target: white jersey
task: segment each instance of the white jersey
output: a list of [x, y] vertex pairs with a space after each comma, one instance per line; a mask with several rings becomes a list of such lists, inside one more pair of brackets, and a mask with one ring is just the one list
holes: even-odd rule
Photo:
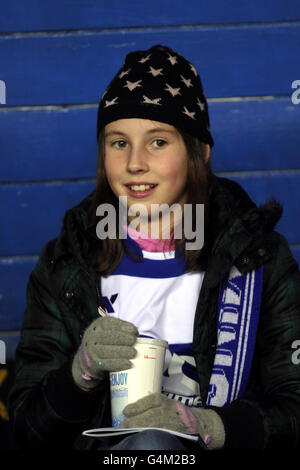
[[137, 327], [141, 336], [168, 340], [169, 347], [166, 353], [163, 381], [163, 391], [168, 397], [177, 399], [190, 406], [201, 406], [200, 392], [192, 349], [194, 317], [204, 274], [204, 272], [194, 273], [184, 273], [185, 263], [184, 255], [175, 258], [175, 251], [170, 252], [150, 252], [141, 250], [137, 243], [131, 241], [135, 245], [135, 251], [143, 256], [143, 262], [134, 261], [125, 254], [119, 266], [111, 275], [101, 280], [101, 286], [107, 314], [131, 322]]

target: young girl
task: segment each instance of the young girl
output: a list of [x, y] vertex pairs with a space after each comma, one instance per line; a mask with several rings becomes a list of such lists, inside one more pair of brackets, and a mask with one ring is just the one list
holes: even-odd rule
[[[130, 53], [105, 92], [99, 105], [97, 135], [99, 150], [96, 190], [78, 205], [66, 213], [61, 234], [45, 246], [28, 283], [27, 307], [16, 357], [16, 376], [10, 399], [10, 413], [17, 445], [26, 448], [94, 448], [99, 443], [82, 435], [83, 430], [112, 425], [110, 402], [109, 372], [129, 369], [136, 354], [135, 343], [138, 335], [167, 340], [169, 345], [166, 356], [162, 393], [149, 395], [125, 407], [123, 426], [158, 427], [199, 434], [208, 449], [247, 449], [290, 448], [299, 446], [300, 426], [300, 367], [293, 358], [293, 344], [300, 339], [300, 279], [298, 267], [284, 238], [273, 230], [281, 215], [281, 206], [273, 200], [258, 208], [239, 185], [227, 179], [215, 177], [210, 166], [210, 149], [213, 145], [209, 124], [208, 108], [199, 76], [193, 65], [176, 52], [164, 46], [155, 46], [148, 50]], [[145, 431], [111, 442], [110, 449], [184, 449], [192, 445], [163, 431]], [[113, 208], [116, 216], [104, 224], [106, 208]], [[204, 232], [204, 243], [199, 243], [199, 231]], [[164, 203], [165, 211], [157, 210]]]

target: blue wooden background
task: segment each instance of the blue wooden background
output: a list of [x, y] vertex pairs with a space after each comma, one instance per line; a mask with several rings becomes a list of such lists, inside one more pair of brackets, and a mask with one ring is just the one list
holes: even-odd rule
[[98, 101], [111, 78], [117, 71], [129, 51], [148, 48], [159, 43], [175, 49], [191, 61], [199, 71], [208, 99], [215, 146], [212, 153], [213, 167], [217, 174], [228, 176], [241, 183], [258, 204], [273, 196], [284, 204], [284, 215], [277, 228], [288, 240], [295, 258], [300, 262], [300, 105], [292, 103], [292, 82], [300, 79], [300, 0], [212, 0], [131, 0], [53, 0], [0, 0], [0, 79], [6, 83], [6, 104], [0, 104], [0, 336], [7, 344], [7, 358], [13, 357], [24, 313], [26, 284], [30, 273], [44, 244], [59, 233], [64, 212], [80, 201], [94, 188], [96, 165], [96, 118]]

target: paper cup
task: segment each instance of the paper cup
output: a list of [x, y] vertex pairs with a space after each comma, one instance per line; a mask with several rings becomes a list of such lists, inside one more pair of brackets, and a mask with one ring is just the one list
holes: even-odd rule
[[149, 338], [139, 337], [136, 342], [135, 347], [137, 354], [132, 361], [134, 367], [123, 371], [110, 373], [111, 408], [112, 414], [112, 423], [113, 427], [119, 427], [121, 422], [124, 418], [123, 411], [126, 405], [152, 393], [157, 392], [161, 393], [162, 387], [162, 380], [166, 348], [168, 347], [167, 341]]

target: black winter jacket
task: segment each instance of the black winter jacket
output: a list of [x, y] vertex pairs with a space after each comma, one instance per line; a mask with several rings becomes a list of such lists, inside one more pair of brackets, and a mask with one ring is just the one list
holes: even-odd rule
[[[272, 230], [282, 213], [280, 205], [273, 200], [258, 208], [239, 185], [227, 179], [214, 177], [209, 222], [205, 245], [207, 265], [195, 315], [193, 347], [202, 399], [205, 404], [216, 347], [218, 298], [221, 282], [234, 264], [243, 274], [264, 264], [263, 295], [254, 356], [249, 380], [243, 397], [222, 408], [215, 408], [224, 422], [226, 436], [225, 449], [296, 448], [300, 442], [300, 368], [293, 347], [300, 338], [300, 276], [298, 267], [283, 236]], [[60, 236], [46, 244], [30, 277], [27, 290], [27, 306], [16, 356], [16, 378], [10, 397], [10, 415], [17, 444], [22, 448], [91, 448], [93, 440], [80, 435], [85, 428], [111, 426], [109, 386], [108, 380], [92, 392], [87, 393], [78, 389], [72, 379], [71, 364], [85, 329], [98, 316], [97, 307], [104, 304], [101, 297], [101, 279], [91, 265], [86, 235], [87, 213], [93, 198], [93, 193], [77, 206], [66, 212]]]

